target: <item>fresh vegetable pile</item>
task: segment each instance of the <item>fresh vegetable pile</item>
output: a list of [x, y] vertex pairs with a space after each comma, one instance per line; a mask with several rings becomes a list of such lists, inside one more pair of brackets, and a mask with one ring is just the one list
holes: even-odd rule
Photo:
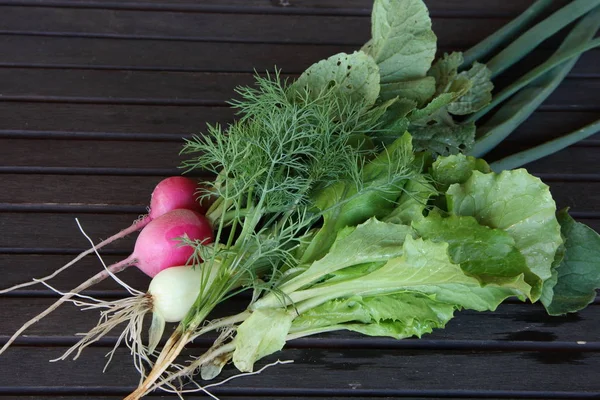
[[[524, 14], [465, 54], [455, 52], [436, 58], [436, 40], [426, 6], [421, 0], [375, 0], [372, 17], [372, 38], [358, 52], [336, 54], [311, 66], [295, 81], [282, 80], [279, 73], [257, 76], [255, 88], [238, 88], [238, 99], [231, 102], [240, 117], [228, 127], [210, 126], [206, 134], [187, 140], [182, 152], [190, 157], [182, 168], [214, 173], [215, 179], [199, 183], [180, 177], [166, 179], [153, 193], [149, 216], [86, 252], [54, 274], [40, 280], [44, 283], [85, 255], [135, 230], [142, 229], [131, 257], [104, 270], [69, 293], [24, 326], [0, 351], [4, 351], [22, 331], [66, 301], [102, 310], [98, 324], [61, 358], [78, 353], [122, 323], [126, 324], [121, 340], [129, 346], [141, 376], [140, 386], [127, 399], [139, 398], [157, 387], [176, 392], [205, 390], [195, 376], [214, 379], [230, 361], [240, 372], [252, 372], [257, 361], [283, 348], [288, 340], [336, 330], [349, 330], [372, 336], [417, 337], [442, 327], [460, 310], [492, 311], [508, 297], [542, 303], [551, 316], [578, 311], [594, 300], [600, 281], [600, 235], [572, 219], [566, 210], [557, 211], [548, 186], [524, 170], [514, 167], [555, 152], [598, 131], [598, 122], [556, 140], [490, 164], [481, 158], [521, 124], [565, 77], [581, 53], [600, 44], [594, 37], [600, 24], [600, 0], [575, 0], [529, 29], [532, 22], [552, 2], [538, 0]], [[78, 295], [83, 290], [133, 264], [154, 279], [146, 293], [126, 286], [133, 296], [113, 302]], [[499, 92], [493, 93], [493, 79], [546, 39], [573, 22], [573, 26], [556, 52], [547, 60]], [[215, 306], [243, 290], [252, 293], [245, 311], [215, 320], [208, 319]], [[183, 364], [178, 360], [184, 347], [196, 338], [213, 331], [220, 332], [213, 346], [204, 354]], [[180, 322], [169, 340], [159, 348], [166, 322]], [[152, 313], [148, 340], [142, 335], [145, 314]]]

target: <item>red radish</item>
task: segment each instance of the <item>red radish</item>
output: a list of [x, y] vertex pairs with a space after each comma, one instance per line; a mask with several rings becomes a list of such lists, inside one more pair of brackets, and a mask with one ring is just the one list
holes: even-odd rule
[[197, 182], [191, 179], [179, 176], [163, 179], [155, 188], [152, 194], [151, 199], [150, 208], [148, 216], [151, 220], [159, 217], [174, 209], [183, 209], [194, 210], [202, 213], [206, 213], [205, 202], [198, 202], [195, 197], [199, 187]]
[[[186, 209], [205, 213], [208, 201], [196, 201], [196, 193], [200, 187], [197, 182], [191, 179], [179, 176], [173, 176], [165, 179], [158, 183], [151, 195], [150, 208], [149, 213], [142, 218], [136, 221], [129, 227], [122, 230], [116, 234], [101, 242], [94, 246], [97, 250], [115, 241], [143, 228], [153, 220], [175, 209]], [[68, 268], [87, 255], [93, 253], [95, 249], [91, 248], [81, 253], [74, 259], [48, 276], [29, 282], [19, 284], [6, 289], [0, 290], [0, 294], [48, 280], [54, 277], [64, 270]]]
[[114, 274], [134, 265], [152, 278], [162, 270], [172, 267], [186, 264], [194, 252], [193, 248], [189, 246], [184, 246], [176, 239], [186, 235], [189, 239], [201, 241], [205, 244], [211, 243], [213, 239], [212, 229], [207, 218], [200, 214], [191, 210], [180, 209], [169, 212], [151, 221], [142, 231], [137, 239], [133, 253], [127, 258], [108, 267], [67, 293], [44, 311], [23, 325], [7, 342], [0, 350], [1, 355], [17, 337], [30, 326], [40, 320], [78, 293]]
[[212, 229], [207, 218], [196, 212], [183, 209], [168, 212], [154, 220], [143, 229], [136, 241], [133, 253], [126, 259], [120, 262], [129, 265], [135, 265], [147, 275], [153, 277], [162, 270], [173, 266], [184, 265], [193, 254], [194, 250], [191, 246], [179, 246], [175, 239], [185, 235], [192, 240], [204, 240], [205, 244], [211, 243], [213, 239]]

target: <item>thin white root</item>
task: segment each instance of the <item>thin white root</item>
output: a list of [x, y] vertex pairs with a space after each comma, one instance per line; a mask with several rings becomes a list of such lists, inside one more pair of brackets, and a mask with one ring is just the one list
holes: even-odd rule
[[87, 234], [82, 227], [78, 219], [79, 218], [75, 218], [77, 224], [80, 231], [84, 237], [88, 240], [92, 247], [93, 252], [94, 252], [101, 263], [104, 269], [113, 280], [119, 284], [129, 292], [133, 296], [142, 294], [144, 293], [131, 287], [124, 282], [120, 279], [113, 273], [109, 269], [99, 253], [96, 246], [91, 238]]
[[261, 374], [263, 372], [267, 369], [274, 366], [288, 364], [295, 362], [292, 360], [277, 360], [277, 361], [267, 364], [258, 370], [252, 372], [240, 373], [229, 377], [219, 382], [206, 385], [202, 385], [193, 380], [187, 383], [196, 386], [196, 388], [188, 389], [178, 389], [174, 390], [166, 387], [162, 387], [161, 389], [168, 392], [173, 393], [177, 393], [181, 398], [181, 394], [202, 392], [206, 394], [210, 397], [214, 399], [219, 400], [219, 398], [210, 392], [208, 389], [220, 386], [225, 384], [235, 379], [250, 376]]
[[[75, 264], [86, 256], [92, 253], [105, 246], [142, 228], [151, 221], [147, 215], [141, 217], [137, 220], [129, 227], [123, 230], [94, 246], [92, 242], [92, 248], [91, 248], [81, 253], [72, 260], [49, 275], [41, 278], [32, 279], [32, 281], [22, 283], [0, 290], [0, 294], [8, 293], [17, 289], [30, 286], [50, 280], [62, 272]], [[76, 219], [78, 225], [81, 231], [81, 227], [78, 220]], [[88, 236], [84, 234], [87, 239], [91, 241]]]
[[118, 338], [116, 343], [112, 350], [107, 354], [108, 359], [104, 371], [112, 359], [114, 353], [122, 341], [124, 340], [134, 358], [134, 363], [140, 374], [144, 375], [143, 361], [150, 362], [148, 351], [142, 340], [143, 324], [144, 316], [152, 310], [151, 299], [146, 295], [138, 295], [138, 296], [112, 301], [107, 301], [95, 299], [95, 303], [89, 303], [75, 302], [81, 305], [85, 305], [87, 309], [106, 309], [101, 314], [98, 323], [93, 329], [86, 333], [80, 333], [77, 335], [84, 335], [82, 339], [64, 353], [61, 357], [51, 360], [53, 362], [66, 359], [74, 353], [73, 359], [77, 359], [85, 348], [103, 337], [119, 325], [123, 323], [127, 323], [125, 328]]

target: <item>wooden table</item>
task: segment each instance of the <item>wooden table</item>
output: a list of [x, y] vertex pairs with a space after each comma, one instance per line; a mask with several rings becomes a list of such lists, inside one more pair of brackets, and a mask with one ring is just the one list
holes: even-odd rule
[[[206, 122], [228, 122], [233, 115], [224, 102], [232, 96], [235, 85], [251, 84], [253, 69], [264, 71], [276, 65], [288, 74], [298, 74], [312, 63], [340, 51], [353, 51], [369, 37], [370, 0], [172, 0], [0, 0], [0, 250], [1, 288], [49, 273], [88, 246], [73, 220], [78, 217], [87, 233], [96, 239], [109, 236], [144, 212], [152, 188], [162, 177], [177, 173], [181, 138], [202, 131]], [[286, 350], [269, 359], [293, 359], [295, 364], [274, 367], [255, 377], [238, 379], [214, 391], [223, 399], [378, 398], [591, 398], [600, 396], [600, 306], [596, 304], [577, 314], [550, 319], [538, 305], [507, 303], [493, 313], [462, 312], [445, 328], [419, 340], [399, 341], [341, 333], [309, 338], [290, 343]], [[116, 339], [114, 334], [87, 350], [79, 360], [48, 364], [76, 340], [73, 334], [91, 329], [96, 319], [96, 312], [82, 312], [66, 305], [28, 331], [0, 360], [0, 399], [120, 399], [138, 384], [126, 349], [120, 349], [108, 370], [102, 374], [104, 356]], [[592, 51], [583, 57], [562, 85], [504, 146], [504, 150], [521, 148], [574, 129], [599, 118], [600, 51]], [[571, 206], [573, 215], [600, 231], [600, 141], [595, 137], [528, 167], [550, 185], [559, 206]], [[464, 49], [486, 36], [523, 10], [531, 1], [515, 0], [428, 0], [441, 50]], [[50, 291], [38, 285], [0, 297], [0, 344], [23, 323], [55, 299]], [[90, 257], [52, 282], [65, 291], [100, 269], [97, 259]], [[126, 238], [103, 252], [107, 261], [115, 261], [127, 255], [134, 240]], [[106, 299], [125, 295], [115, 283], [103, 282], [88, 293]], [[127, 271], [122, 277], [142, 289], [148, 281], [136, 271]], [[544, 49], [521, 65], [530, 65], [549, 51]], [[198, 354], [209, 342], [201, 341], [189, 350]]]

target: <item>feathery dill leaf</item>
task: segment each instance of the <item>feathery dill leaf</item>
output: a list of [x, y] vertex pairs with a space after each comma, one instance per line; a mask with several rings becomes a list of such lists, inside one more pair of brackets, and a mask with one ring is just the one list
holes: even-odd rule
[[199, 170], [211, 172], [217, 176], [208, 191], [219, 197], [215, 206], [208, 213], [217, 231], [214, 245], [198, 246], [196, 257], [204, 260], [207, 277], [204, 281], [207, 285], [194, 308], [195, 312], [184, 321], [184, 325], [205, 317], [204, 311], [212, 307], [231, 290], [246, 285], [261, 291], [270, 286], [257, 278], [278, 279], [283, 271], [296, 266], [295, 251], [312, 226], [322, 217], [322, 211], [314, 206], [314, 195], [342, 180], [353, 182], [358, 188], [362, 185], [364, 165], [376, 152], [367, 135], [378, 128], [379, 121], [387, 106], [369, 107], [362, 100], [344, 95], [333, 86], [313, 94], [308, 87], [293, 87], [287, 85], [276, 75], [257, 76], [255, 87], [241, 87], [236, 90], [240, 98], [229, 103], [238, 111], [238, 119], [225, 128], [219, 125], [209, 125], [207, 134], [194, 136], [185, 143], [182, 153], [192, 156], [181, 165], [187, 170]]

